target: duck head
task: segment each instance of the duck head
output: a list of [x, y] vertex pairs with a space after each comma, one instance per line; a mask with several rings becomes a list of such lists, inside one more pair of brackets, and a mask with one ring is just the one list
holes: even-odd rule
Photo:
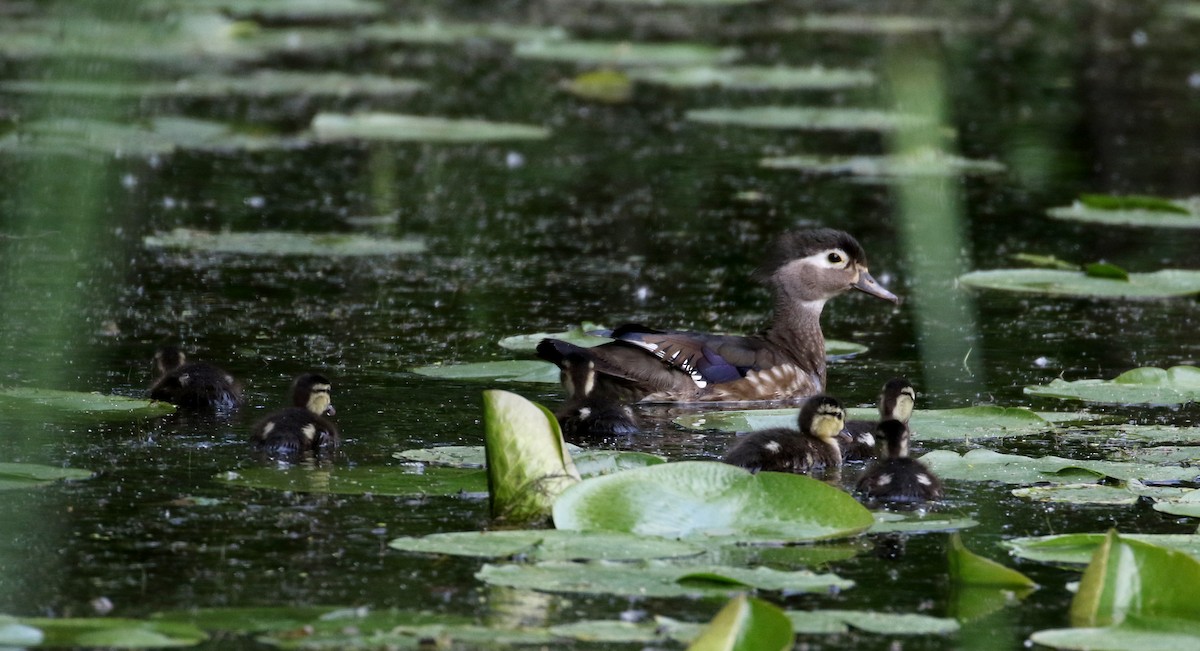
[[165, 346], [158, 349], [155, 354], [153, 360], [157, 372], [162, 375], [182, 366], [186, 361], [186, 355], [179, 349], [173, 346]]
[[845, 415], [844, 409], [839, 401], [831, 396], [817, 395], [808, 399], [801, 408], [799, 416], [799, 424], [802, 432], [812, 434], [823, 440], [828, 441], [835, 439], [844, 427]]
[[835, 229], [823, 228], [787, 233], [775, 240], [759, 272], [771, 286], [778, 298], [797, 303], [823, 305], [828, 299], [853, 289], [895, 303], [900, 302], [898, 297], [878, 283], [869, 272], [865, 252], [859, 243], [849, 234]]
[[879, 407], [881, 420], [895, 420], [907, 424], [915, 406], [915, 390], [909, 381], [904, 378], [894, 378], [883, 387], [879, 401]]
[[331, 400], [331, 383], [325, 376], [315, 373], [307, 373], [297, 377], [293, 383], [292, 388], [293, 406], [306, 409], [317, 416], [334, 416], [336, 412]]

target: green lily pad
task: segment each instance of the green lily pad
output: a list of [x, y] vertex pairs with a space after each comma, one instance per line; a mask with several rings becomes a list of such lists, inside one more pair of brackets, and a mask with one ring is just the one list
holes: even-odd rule
[[876, 83], [876, 77], [871, 71], [863, 70], [826, 68], [822, 66], [802, 68], [779, 66], [737, 66], [725, 67], [698, 66], [677, 68], [635, 68], [629, 72], [629, 76], [639, 82], [678, 88], [718, 87], [745, 90], [830, 90], [870, 86]]
[[1020, 488], [1012, 490], [1012, 495], [1042, 502], [1081, 504], [1099, 504], [1117, 506], [1134, 505], [1138, 500], [1138, 496], [1124, 487], [1093, 484], [1069, 484]]
[[721, 48], [707, 45], [690, 43], [637, 43], [625, 41], [566, 41], [532, 41], [518, 44], [514, 51], [517, 57], [526, 59], [624, 67], [631, 66], [680, 66], [719, 65], [737, 60], [742, 54], [738, 48]]
[[[1100, 439], [1118, 443], [1139, 442], [1189, 444], [1200, 443], [1200, 427], [1184, 427], [1161, 425], [1121, 425], [1105, 426], [1090, 426], [1085, 429], [1069, 429], [1065, 434], [1069, 436], [1092, 439]], [[1140, 459], [1144, 454], [1148, 460], [1155, 455], [1154, 448], [1126, 448], [1120, 452]], [[1164, 463], [1177, 462], [1196, 457], [1189, 455], [1181, 455], [1173, 461], [1165, 460], [1156, 462]], [[1199, 456], [1200, 448], [1191, 448]], [[1173, 449], [1187, 451], [1187, 447]]]
[[481, 496], [488, 491], [486, 471], [431, 467], [417, 473], [402, 467], [368, 466], [349, 467], [337, 467], [329, 470], [300, 467], [275, 468], [271, 467], [250, 468], [218, 474], [216, 480], [238, 487], [309, 493], [325, 493], [359, 495], [363, 494], [405, 496]]
[[1048, 255], [1025, 253], [1023, 252], [1011, 254], [1010, 258], [1016, 261], [1024, 263], [1034, 267], [1072, 271], [1079, 271], [1081, 266], [1062, 260], [1052, 255]]
[[549, 410], [514, 393], [498, 390], [485, 390], [483, 394], [483, 420], [485, 435], [486, 468], [492, 516], [517, 524], [539, 521], [549, 516], [552, 506], [563, 492], [580, 481], [580, 475], [563, 440], [556, 417]]
[[716, 566], [682, 565], [653, 560], [640, 563], [593, 561], [584, 563], [557, 561], [546, 561], [533, 564], [507, 565], [486, 564], [475, 576], [487, 584], [549, 592], [603, 594], [644, 597], [724, 596], [749, 589], [797, 592], [818, 592], [852, 587], [855, 583], [832, 574], [817, 574], [806, 571], [780, 571], [762, 567], [752, 569]]
[[585, 478], [602, 476], [624, 471], [667, 463], [665, 458], [648, 453], [633, 451], [601, 450], [589, 450], [573, 455], [574, 461], [581, 477]]
[[875, 524], [871, 513], [845, 492], [805, 476], [767, 472], [752, 474], [728, 464], [692, 461], [657, 465], [587, 480], [564, 491], [553, 508], [555, 527], [568, 530], [607, 530], [668, 537], [713, 536], [736, 536], [747, 540], [762, 539], [795, 541], [824, 539], [853, 535]]
[[1119, 625], [1129, 616], [1147, 619], [1181, 620], [1190, 622], [1194, 633], [1200, 635], [1200, 603], [1195, 598], [1194, 586], [1200, 584], [1200, 560], [1188, 554], [1122, 536], [1110, 529], [1085, 570], [1070, 608], [1070, 621], [1074, 627], [1097, 627]]
[[452, 446], [412, 449], [393, 453], [392, 457], [403, 461], [425, 463], [441, 466], [460, 468], [483, 468], [486, 464], [486, 459], [484, 446]]
[[560, 27], [506, 24], [495, 22], [473, 23], [426, 20], [419, 22], [382, 23], [371, 24], [359, 30], [358, 34], [370, 42], [384, 44], [454, 45], [470, 41], [493, 41], [510, 43], [566, 40], [568, 33]]
[[1048, 215], [1055, 219], [1124, 226], [1139, 226], [1165, 228], [1200, 228], [1200, 199], [1176, 200], [1139, 196], [1129, 196], [1121, 197], [1101, 195], [1084, 195], [1070, 206], [1052, 208], [1047, 211]]
[[1145, 651], [1149, 649], [1156, 651], [1192, 651], [1200, 647], [1200, 626], [1193, 622], [1187, 622], [1180, 626], [1157, 621], [1134, 624], [1135, 617], [1118, 626], [1102, 627], [1087, 627], [1043, 630], [1032, 634], [1029, 639], [1038, 644], [1054, 648], [1084, 651]]
[[189, 624], [105, 617], [107, 618], [16, 618], [20, 624], [41, 631], [43, 638], [39, 646], [48, 647], [102, 647], [118, 649], [139, 649], [195, 646], [209, 638], [203, 631]]
[[781, 609], [767, 602], [739, 594], [720, 610], [689, 647], [689, 651], [783, 651], [794, 647], [795, 637], [790, 620]]
[[357, 139], [362, 140], [444, 143], [490, 142], [516, 140], [541, 140], [550, 136], [550, 130], [539, 126], [466, 119], [458, 119], [390, 113], [365, 112], [353, 114], [319, 113], [313, 118], [312, 129], [318, 140], [333, 141]]
[[47, 485], [57, 481], [64, 480], [68, 481], [88, 479], [94, 476], [94, 472], [82, 469], [57, 467], [28, 463], [0, 462], [0, 490], [22, 489]]
[[341, 608], [335, 607], [309, 606], [282, 606], [276, 607], [224, 608], [201, 608], [159, 612], [151, 615], [151, 620], [158, 622], [170, 622], [189, 625], [208, 631], [219, 631], [244, 634], [272, 631], [289, 631], [298, 629], [331, 613], [336, 613]]
[[27, 94], [41, 94], [76, 97], [134, 98], [195, 97], [223, 98], [232, 96], [263, 97], [293, 96], [304, 97], [335, 97], [408, 95], [425, 89], [427, 85], [420, 81], [372, 75], [350, 75], [332, 72], [320, 73], [292, 71], [260, 70], [238, 76], [203, 75], [172, 81], [120, 83], [109, 80], [102, 81], [84, 80], [14, 80], [0, 83], [0, 92]]
[[[1052, 429], [1055, 425], [1045, 417], [1049, 414], [1034, 412], [1027, 409], [992, 406], [977, 406], [947, 410], [918, 410], [913, 412], [910, 421], [916, 439], [923, 441], [947, 441], [969, 439], [988, 439], [1031, 435]], [[685, 415], [675, 419], [675, 423], [690, 429], [715, 429], [725, 431], [747, 431], [783, 427], [796, 427], [798, 410], [792, 408], [777, 409], [724, 411]], [[879, 418], [877, 409], [855, 408], [847, 411], [848, 418], [873, 421]]]
[[764, 106], [760, 107], [701, 109], [688, 111], [685, 117], [689, 120], [705, 124], [771, 129], [794, 129], [848, 131], [889, 131], [906, 127], [921, 126], [928, 123], [928, 117], [871, 109]]
[[470, 380], [492, 380], [537, 383], [560, 383], [559, 369], [553, 364], [538, 360], [505, 360], [501, 361], [424, 366], [408, 369], [415, 374], [445, 379]]
[[1020, 572], [1006, 567], [996, 562], [973, 553], [962, 544], [959, 534], [955, 533], [950, 537], [950, 548], [948, 552], [949, 577], [952, 583], [961, 585], [980, 586], [1014, 589], [1026, 589], [1036, 587], [1036, 583]]
[[930, 635], [954, 633], [960, 629], [958, 622], [952, 619], [916, 614], [878, 612], [854, 610], [819, 610], [815, 611], [785, 611], [798, 633], [843, 633], [852, 628], [865, 632], [883, 635]]
[[693, 638], [688, 636], [680, 637], [672, 635], [673, 631], [661, 626], [655, 621], [630, 622], [615, 620], [585, 620], [565, 624], [561, 624], [550, 627], [549, 632], [557, 637], [576, 640], [581, 642], [614, 644], [621, 643], [633, 643], [665, 645], [672, 641], [685, 642]]
[[[1042, 563], [1076, 565], [1084, 565], [1090, 562], [1097, 549], [1105, 542], [1106, 533], [1076, 533], [1070, 534], [1012, 538], [1002, 543], [1013, 555], [1024, 559]], [[1181, 552], [1200, 558], [1200, 535], [1192, 534], [1123, 534], [1121, 538], [1138, 541]]]
[[223, 123], [182, 118], [159, 117], [140, 124], [124, 124], [95, 120], [73, 119], [36, 120], [21, 124], [17, 130], [0, 139], [0, 150], [21, 154], [107, 155], [146, 157], [171, 154], [181, 149], [205, 151], [258, 151], [288, 146], [292, 142], [279, 137], [239, 133]]
[[934, 450], [920, 458], [933, 472], [943, 479], [970, 481], [991, 481], [1018, 484], [1046, 482], [1059, 484], [1092, 483], [1105, 476], [1123, 480], [1184, 481], [1193, 479], [1197, 473], [1195, 469], [1156, 466], [1149, 464], [1096, 460], [1075, 460], [1052, 456], [1036, 458], [999, 453], [985, 449], [974, 449], [963, 455], [947, 450]]
[[183, 11], [196, 12], [218, 12], [240, 19], [260, 19], [273, 22], [288, 21], [316, 21], [327, 22], [339, 20], [357, 20], [375, 18], [385, 13], [382, 4], [374, 0], [153, 0], [141, 6], [143, 12]]
[[1161, 499], [1156, 501], [1153, 508], [1157, 511], [1174, 515], [1189, 517], [1200, 517], [1200, 491], [1189, 491], [1181, 496], [1170, 499]]
[[627, 103], [632, 97], [633, 91], [633, 83], [629, 76], [622, 72], [608, 69], [603, 69], [583, 73], [569, 80], [564, 80], [559, 83], [559, 88], [575, 96], [585, 100], [613, 104]]
[[304, 233], [264, 231], [252, 232], [215, 232], [183, 228], [177, 228], [167, 233], [146, 236], [143, 243], [149, 248], [199, 251], [211, 253], [274, 256], [326, 256], [341, 257], [399, 255], [421, 253], [426, 247], [424, 240], [417, 238], [395, 239], [383, 237], [352, 234]]
[[423, 649], [430, 639], [449, 648], [505, 648], [516, 646], [536, 645], [546, 648], [559, 641], [547, 629], [530, 627], [514, 628], [481, 625], [467, 621], [457, 621], [453, 617], [416, 612], [391, 611], [382, 613], [369, 612], [361, 616], [346, 616], [313, 622], [298, 635], [296, 631], [282, 631], [259, 637], [259, 641], [283, 649], [342, 651], [352, 649], [372, 650], [385, 649]]
[[766, 168], [795, 170], [817, 174], [847, 175], [882, 179], [905, 177], [977, 175], [998, 174], [1007, 170], [1004, 164], [993, 161], [968, 159], [932, 149], [926, 149], [916, 153], [903, 155], [833, 157], [803, 156], [769, 157], [761, 160], [759, 164]]
[[959, 277], [959, 282], [969, 287], [1026, 293], [1121, 299], [1152, 299], [1191, 295], [1200, 293], [1200, 271], [1169, 269], [1148, 273], [1130, 273], [1127, 280], [1090, 276], [1082, 271], [1075, 272], [1051, 269], [998, 269], [970, 272]]
[[808, 31], [829, 32], [853, 34], [877, 34], [900, 35], [943, 31], [951, 28], [953, 23], [941, 19], [909, 15], [854, 13], [856, 14], [808, 14], [799, 21], [798, 27]]
[[79, 415], [107, 420], [163, 416], [174, 412], [175, 407], [168, 403], [105, 394], [16, 387], [0, 390], [0, 413], [30, 413], [43, 414], [48, 411], [58, 415]]
[[552, 530], [500, 530], [481, 532], [461, 532], [434, 534], [421, 537], [401, 537], [388, 542], [391, 548], [403, 551], [488, 558], [502, 558], [517, 557], [527, 561], [564, 560], [635, 560], [692, 556], [702, 552], [704, 548], [682, 541], [674, 541], [656, 537], [646, 537], [617, 532], [583, 532]]
[[498, 342], [501, 347], [515, 352], [528, 353], [534, 353], [541, 340], [547, 338], [559, 339], [579, 346], [590, 347], [613, 341], [609, 338], [590, 334], [588, 332], [607, 329], [590, 322], [584, 322], [579, 326], [575, 326], [560, 332], [540, 333], [516, 335], [505, 337]]
[[975, 519], [964, 517], [951, 517], [930, 513], [913, 512], [909, 513], [885, 512], [876, 512], [874, 515], [876, 522], [867, 532], [872, 534], [891, 533], [915, 533], [953, 531], [974, 527], [980, 524]]
[[1089, 379], [1070, 381], [1056, 379], [1047, 385], [1025, 387], [1025, 393], [1038, 396], [1080, 400], [1090, 402], [1118, 404], [1178, 404], [1200, 400], [1200, 368], [1192, 366], [1178, 366], [1168, 369], [1143, 367], [1130, 370], [1111, 380]]

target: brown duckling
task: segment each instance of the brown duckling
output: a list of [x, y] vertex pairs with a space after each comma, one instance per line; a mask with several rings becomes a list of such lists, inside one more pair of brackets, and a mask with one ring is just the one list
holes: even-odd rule
[[254, 427], [251, 440], [256, 449], [272, 453], [291, 455], [310, 452], [319, 453], [334, 450], [340, 442], [340, 434], [336, 425], [326, 418], [336, 413], [331, 400], [331, 383], [325, 376], [315, 373], [307, 373], [297, 377], [292, 384], [291, 392], [293, 406], [274, 412], [257, 423]]
[[562, 382], [568, 393], [568, 398], [556, 413], [564, 437], [571, 439], [591, 439], [632, 434], [641, 430], [641, 426], [632, 409], [628, 404], [596, 395], [594, 363], [584, 356], [572, 353], [566, 356], [561, 365]]
[[626, 402], [645, 401], [672, 402], [711, 401], [795, 400], [823, 392], [826, 381], [825, 345], [819, 317], [827, 300], [853, 289], [896, 303], [897, 297], [877, 283], [868, 271], [865, 252], [853, 236], [838, 230], [823, 228], [785, 234], [776, 240], [765, 256], [760, 274], [774, 294], [774, 314], [766, 331], [750, 337], [652, 329], [633, 323], [602, 333], [617, 340], [588, 349], [557, 339], [544, 339], [537, 348], [539, 356], [560, 366], [570, 353], [581, 354], [595, 363], [596, 395]]
[[176, 347], [168, 346], [159, 349], [154, 356], [154, 364], [161, 377], [149, 388], [149, 399], [169, 402], [183, 409], [224, 413], [232, 412], [242, 405], [242, 390], [232, 375], [217, 366], [203, 362], [188, 362], [184, 353]]
[[900, 504], [914, 505], [939, 498], [943, 492], [940, 480], [920, 461], [908, 457], [908, 445], [910, 434], [907, 425], [898, 420], [885, 420], [878, 425], [877, 434], [884, 442], [883, 455], [866, 470], [857, 484], [857, 490], [870, 500]]
[[876, 442], [874, 434], [879, 423], [886, 420], [894, 420], [902, 422], [907, 426], [915, 405], [915, 390], [910, 382], [904, 378], [894, 378], [886, 383], [882, 389], [878, 403], [880, 417], [878, 421], [855, 420], [847, 421], [843, 430], [839, 436], [844, 461], [859, 461], [876, 458]]
[[839, 401], [832, 397], [824, 395], [809, 397], [800, 410], [798, 419], [800, 430], [777, 428], [752, 432], [744, 436], [729, 450], [723, 461], [755, 472], [766, 471], [805, 473], [822, 468], [832, 468], [840, 466], [842, 457], [838, 442], [838, 433], [843, 429], [845, 413]]

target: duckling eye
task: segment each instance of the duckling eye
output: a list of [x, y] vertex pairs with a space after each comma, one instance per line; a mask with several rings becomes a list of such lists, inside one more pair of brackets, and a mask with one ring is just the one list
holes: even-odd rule
[[839, 253], [835, 252], [829, 253], [827, 258], [830, 263], [835, 264], [839, 264], [843, 262], [843, 258]]

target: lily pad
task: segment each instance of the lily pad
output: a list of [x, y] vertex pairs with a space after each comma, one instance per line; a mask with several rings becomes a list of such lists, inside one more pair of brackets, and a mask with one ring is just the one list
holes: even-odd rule
[[16, 387], [0, 390], [0, 413], [28, 413], [43, 414], [50, 412], [56, 415], [79, 415], [104, 419], [119, 419], [163, 416], [174, 412], [175, 407], [168, 403], [105, 394]]
[[701, 109], [688, 111], [685, 117], [689, 120], [705, 124], [770, 129], [790, 129], [852, 131], [890, 131], [901, 128], [926, 125], [929, 119], [921, 116], [873, 109], [764, 106], [758, 107]]
[[568, 530], [607, 530], [668, 537], [736, 536], [747, 540], [764, 539], [792, 541], [825, 539], [853, 535], [875, 524], [872, 515], [845, 492], [805, 476], [767, 472], [752, 474], [740, 468], [715, 462], [685, 461], [641, 468], [588, 480], [567, 489], [553, 506], [555, 527]]
[[218, 12], [240, 19], [260, 19], [273, 22], [286, 21], [316, 21], [327, 22], [339, 20], [360, 20], [378, 17], [385, 12], [381, 3], [374, 0], [153, 0], [140, 7], [145, 12], [178, 11], [203, 12]]
[[953, 619], [916, 614], [898, 613], [889, 613], [854, 610], [819, 610], [815, 611], [785, 611], [798, 633], [817, 633], [821, 632], [844, 633], [850, 628], [870, 633], [885, 635], [929, 635], [954, 633], [960, 629], [958, 622]]
[[612, 341], [611, 338], [588, 334], [593, 331], [603, 330], [607, 328], [590, 322], [584, 322], [579, 326], [574, 326], [565, 331], [516, 335], [505, 337], [498, 342], [501, 347], [517, 352], [533, 354], [541, 340], [547, 338], [559, 339], [579, 346], [590, 347]]
[[[910, 422], [915, 439], [922, 441], [941, 441], [1001, 438], [1031, 435], [1053, 429], [1054, 425], [1044, 414], [1021, 408], [1010, 408], [994, 406], [977, 406], [947, 410], [918, 410], [913, 412]], [[676, 424], [693, 429], [715, 429], [725, 431], [746, 431], [782, 427], [796, 428], [797, 410], [793, 408], [777, 409], [723, 411], [681, 416], [675, 419]], [[857, 408], [848, 410], [848, 419], [875, 420], [879, 417], [876, 409]]]
[[239, 487], [308, 493], [325, 493], [359, 495], [363, 494], [405, 496], [457, 496], [482, 497], [488, 492], [486, 471], [429, 467], [418, 473], [402, 467], [368, 466], [338, 467], [328, 470], [299, 467], [274, 468], [270, 467], [248, 468], [219, 474], [215, 479]]
[[36, 120], [21, 124], [17, 130], [0, 139], [0, 150], [19, 154], [102, 155], [146, 157], [171, 154], [181, 149], [204, 151], [258, 151], [286, 147], [294, 142], [279, 137], [235, 132], [228, 124], [184, 118], [159, 117], [140, 124], [124, 124], [97, 120], [71, 119]]
[[1200, 635], [1200, 607], [1192, 587], [1200, 583], [1200, 560], [1184, 553], [1121, 536], [1114, 530], [1109, 530], [1085, 571], [1070, 608], [1070, 620], [1074, 627], [1118, 626], [1130, 616], [1146, 619], [1184, 620], [1191, 623], [1193, 634]]
[[593, 561], [584, 563], [557, 561], [546, 561], [533, 564], [509, 565], [486, 564], [475, 576], [487, 584], [549, 592], [607, 594], [646, 598], [651, 597], [724, 596], [749, 589], [798, 592], [818, 592], [852, 587], [855, 583], [832, 574], [817, 574], [806, 571], [780, 571], [762, 567], [752, 569], [720, 566], [682, 565], [653, 560], [640, 563]]
[[876, 76], [868, 70], [826, 68], [822, 66], [802, 68], [779, 66], [734, 66], [726, 67], [696, 66], [677, 68], [635, 68], [629, 72], [629, 76], [638, 82], [668, 86], [674, 88], [690, 88], [717, 87], [744, 90], [830, 90], [870, 86], [876, 83]]
[[[1097, 549], [1105, 542], [1106, 533], [1075, 533], [1045, 536], [1013, 538], [1002, 543], [1015, 556], [1028, 560], [1044, 563], [1074, 565], [1084, 565], [1090, 562]], [[1146, 543], [1188, 554], [1194, 557], [1200, 558], [1200, 535], [1192, 534], [1123, 534], [1122, 538]]]
[[215, 232], [183, 228], [177, 228], [167, 233], [146, 236], [143, 243], [149, 248], [157, 248], [227, 254], [274, 256], [319, 256], [346, 257], [400, 255], [420, 253], [426, 249], [425, 240], [418, 238], [396, 239], [354, 234], [303, 233], [266, 231], [248, 232]]
[[1124, 487], [1091, 484], [1069, 484], [1049, 486], [1038, 486], [1015, 489], [1011, 493], [1016, 496], [1042, 502], [1081, 504], [1098, 504], [1116, 506], [1126, 506], [1135, 504], [1138, 500], [1138, 496]]
[[1200, 490], [1188, 492], [1179, 497], [1172, 499], [1161, 499], [1156, 501], [1153, 508], [1157, 511], [1174, 515], [1189, 517], [1200, 517]]
[[425, 463], [441, 466], [460, 468], [483, 468], [486, 464], [485, 450], [483, 446], [464, 446], [452, 445], [427, 448], [411, 449], [393, 453], [393, 457], [403, 461]]
[[322, 141], [367, 140], [442, 143], [464, 143], [546, 139], [550, 134], [550, 130], [540, 126], [467, 119], [459, 119], [391, 113], [365, 112], [353, 114], [319, 113], [313, 118], [312, 129], [317, 138]]
[[1025, 387], [1025, 393], [1038, 396], [1080, 400], [1090, 402], [1120, 404], [1178, 404], [1200, 400], [1200, 368], [1192, 366], [1178, 366], [1167, 369], [1144, 367], [1129, 370], [1111, 380], [1087, 379], [1072, 381], [1056, 379], [1047, 385]]
[[70, 481], [88, 479], [94, 476], [94, 472], [82, 469], [57, 467], [28, 463], [0, 462], [0, 490], [22, 489], [47, 485], [62, 480]]
[[585, 100], [613, 104], [628, 102], [631, 98], [633, 93], [633, 83], [629, 76], [622, 72], [614, 70], [604, 69], [582, 73], [571, 79], [561, 81], [558, 86], [563, 90], [575, 96]]
[[194, 646], [209, 638], [203, 631], [189, 624], [117, 618], [16, 618], [19, 624], [41, 631], [43, 638], [39, 646], [48, 647], [101, 647], [117, 649], [138, 649]]
[[[1097, 426], [1067, 430], [1066, 436], [1112, 441], [1118, 443], [1139, 442], [1189, 444], [1200, 443], [1200, 427], [1182, 427], [1162, 425], [1116, 425], [1112, 426]], [[1138, 459], [1145, 455], [1148, 460], [1155, 455], [1154, 448], [1128, 448], [1121, 451]], [[1182, 455], [1173, 461], [1154, 461], [1159, 463], [1178, 462], [1195, 457], [1189, 455]], [[1200, 447], [1190, 448], [1196, 455], [1200, 456]], [[1174, 449], [1187, 451], [1187, 447]]]
[[689, 647], [689, 651], [782, 651], [793, 648], [795, 640], [791, 622], [781, 609], [767, 602], [740, 594], [723, 607]]
[[259, 70], [239, 76], [203, 75], [172, 81], [120, 83], [109, 80], [102, 81], [84, 80], [14, 80], [0, 83], [0, 92], [85, 97], [128, 98], [201, 97], [223, 98], [231, 96], [262, 97], [294, 96], [303, 97], [336, 97], [408, 95], [425, 89], [427, 85], [420, 81], [372, 75], [351, 75], [333, 72], [319, 73], [294, 71]]
[[580, 481], [580, 476], [562, 438], [556, 417], [549, 410], [514, 393], [498, 390], [483, 391], [483, 420], [485, 435], [486, 468], [492, 517], [519, 524], [543, 520], [549, 516], [553, 504], [566, 489]]
[[941, 19], [909, 15], [859, 13], [855, 14], [809, 14], [800, 19], [798, 27], [810, 31], [856, 34], [877, 34], [900, 35], [948, 30], [954, 23]]
[[[1125, 623], [1116, 626], [1055, 629], [1039, 631], [1032, 634], [1030, 640], [1040, 645], [1061, 649], [1084, 651], [1143, 651], [1150, 649], [1157, 651], [1192, 651], [1200, 647], [1200, 626], [1194, 622], [1185, 623], [1182, 627], [1162, 622], [1141, 622], [1136, 618], [1129, 618]], [[1178, 627], [1184, 630], [1172, 630]]]
[[973, 553], [962, 544], [960, 536], [956, 533], [950, 537], [950, 549], [948, 550], [949, 578], [954, 584], [1015, 589], [1024, 589], [1036, 587], [1035, 583], [1024, 574], [1006, 567], [996, 562]]
[[1198, 470], [1178, 467], [1164, 467], [1148, 464], [1095, 460], [1075, 460], [1052, 456], [1034, 458], [1018, 455], [1003, 454], [985, 449], [974, 449], [963, 455], [947, 450], [934, 450], [920, 458], [933, 472], [943, 479], [970, 481], [992, 481], [1017, 484], [1030, 484], [1042, 482], [1061, 484], [1092, 483], [1105, 476], [1123, 480], [1184, 481], [1194, 479]]
[[566, 41], [534, 41], [518, 44], [514, 51], [517, 57], [526, 59], [624, 67], [629, 66], [682, 66], [715, 65], [732, 62], [741, 57], [742, 51], [736, 48], [723, 48], [694, 43], [638, 43], [626, 41]]
[[959, 277], [959, 283], [971, 287], [1025, 293], [1120, 299], [1155, 299], [1200, 294], [1200, 271], [1169, 269], [1148, 273], [1130, 273], [1127, 280], [1090, 276], [1082, 271], [1070, 271], [1050, 269], [998, 269], [970, 272]]
[[493, 41], [510, 43], [566, 40], [567, 31], [557, 26], [541, 26], [508, 24], [496, 22], [470, 23], [433, 20], [418, 22], [378, 23], [369, 25], [359, 30], [358, 34], [371, 42], [385, 44], [453, 45], [471, 41]]
[[487, 558], [502, 558], [517, 557], [526, 561], [569, 560], [635, 560], [692, 556], [701, 553], [704, 548], [686, 542], [614, 532], [577, 532], [552, 530], [504, 530], [481, 532], [460, 532], [433, 534], [421, 537], [401, 537], [388, 542], [391, 548], [403, 551]]
[[644, 452], [611, 450], [587, 450], [577, 454], [572, 453], [574, 461], [581, 477], [585, 478], [602, 476], [634, 469], [666, 463], [666, 458]]
[[847, 175], [882, 179], [905, 177], [977, 175], [998, 174], [1007, 170], [1004, 164], [993, 161], [968, 159], [932, 149], [925, 149], [912, 154], [901, 155], [836, 157], [802, 156], [773, 157], [761, 159], [760, 166], [773, 169], [789, 169], [818, 174]]
[[151, 620], [158, 622], [170, 622], [189, 625], [208, 631], [219, 631], [244, 634], [272, 631], [286, 631], [298, 629], [331, 613], [335, 613], [340, 609], [336, 607], [305, 606], [222, 608], [206, 608], [159, 612], [152, 615]]
[[1154, 197], [1129, 196], [1084, 195], [1070, 206], [1051, 208], [1046, 212], [1051, 218], [1109, 225], [1191, 229], [1200, 228], [1200, 200], [1173, 200]]
[[906, 513], [886, 512], [876, 512], [874, 515], [876, 522], [867, 532], [872, 534], [891, 533], [917, 533], [947, 531], [954, 531], [974, 527], [980, 524], [975, 519], [964, 517], [949, 517], [936, 514], [917, 512]]
[[423, 366], [409, 369], [412, 373], [437, 378], [463, 380], [490, 380], [556, 384], [560, 382], [560, 371], [554, 364], [538, 360], [505, 360], [501, 361]]

